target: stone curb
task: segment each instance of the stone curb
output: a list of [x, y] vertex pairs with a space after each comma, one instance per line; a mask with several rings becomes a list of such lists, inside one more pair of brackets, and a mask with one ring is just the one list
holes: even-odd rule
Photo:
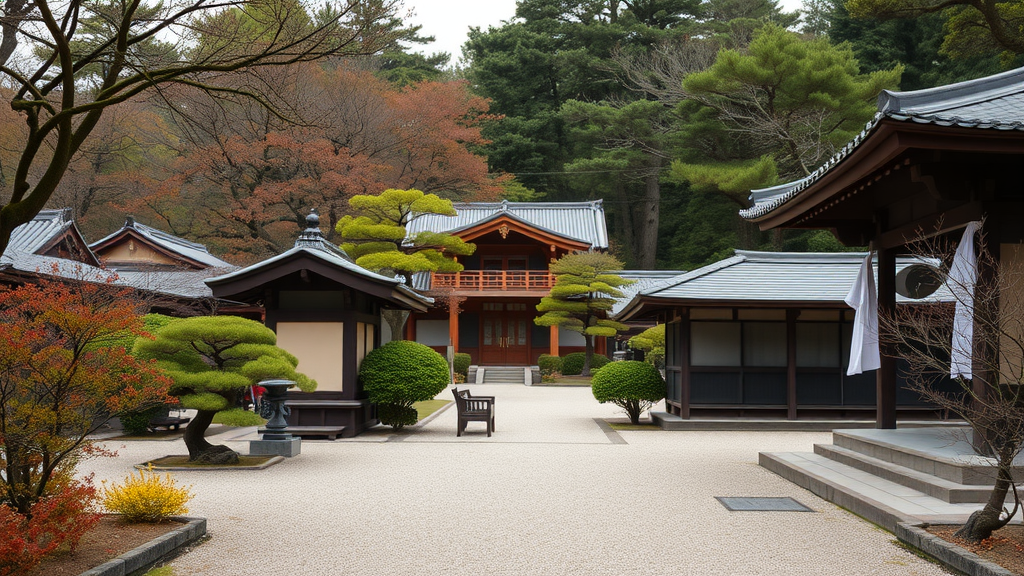
[[206, 518], [175, 517], [171, 519], [185, 525], [117, 557], [101, 565], [81, 573], [79, 576], [127, 576], [147, 568], [206, 535]]
[[924, 552], [947, 566], [971, 576], [1014, 576], [1014, 573], [967, 550], [929, 533], [919, 525], [908, 523], [899, 523], [896, 528], [896, 535], [899, 540]]

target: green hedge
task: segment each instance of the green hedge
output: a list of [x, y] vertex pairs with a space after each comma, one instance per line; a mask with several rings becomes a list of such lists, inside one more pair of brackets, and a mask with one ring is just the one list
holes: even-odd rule
[[592, 393], [600, 403], [611, 402], [626, 411], [632, 423], [637, 424], [642, 412], [649, 409], [652, 405], [665, 397], [666, 391], [666, 383], [654, 365], [639, 361], [621, 361], [611, 363], [603, 367], [592, 379]]
[[471, 356], [466, 353], [455, 353], [453, 361], [453, 368], [455, 372], [464, 376], [468, 376], [468, 371], [471, 364]]
[[[563, 375], [580, 375], [582, 372], [586, 356], [585, 352], [575, 352], [567, 355], [561, 358], [561, 371]], [[599, 368], [609, 363], [610, 359], [605, 356], [595, 353], [591, 359], [591, 368]]]
[[557, 372], [560, 373], [562, 369], [562, 360], [560, 357], [546, 354], [540, 354], [538, 361], [538, 366], [542, 375], [550, 375]]
[[446, 388], [449, 383], [449, 370], [447, 362], [442, 356], [427, 346], [411, 341], [392, 341], [370, 352], [363, 360], [359, 374], [359, 378], [370, 401], [378, 405], [378, 416], [382, 422], [398, 429], [409, 423], [408, 409], [414, 402], [430, 400]]

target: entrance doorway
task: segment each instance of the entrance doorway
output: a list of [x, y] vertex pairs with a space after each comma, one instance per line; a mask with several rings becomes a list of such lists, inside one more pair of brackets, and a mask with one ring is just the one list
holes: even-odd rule
[[480, 363], [486, 365], [529, 365], [530, 334], [533, 316], [529, 312], [525, 303], [482, 303]]

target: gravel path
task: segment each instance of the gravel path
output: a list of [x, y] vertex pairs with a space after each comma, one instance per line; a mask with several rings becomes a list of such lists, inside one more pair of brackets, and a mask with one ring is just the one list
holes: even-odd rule
[[[813, 443], [828, 442], [828, 433], [611, 431], [594, 419], [622, 417], [615, 406], [597, 404], [587, 388], [526, 387], [511, 385], [473, 385], [473, 393], [497, 396], [497, 432], [488, 439], [481, 423], [471, 423], [466, 436], [455, 438], [455, 407], [403, 435], [374, 431], [352, 440], [302, 442], [302, 455], [262, 471], [176, 472], [178, 482], [193, 485], [192, 515], [208, 517], [211, 539], [173, 562], [175, 575], [459, 575], [649, 575], [653, 574], [792, 575], [936, 575], [948, 573], [893, 544], [895, 537], [757, 466], [758, 451], [810, 451]], [[181, 441], [109, 443], [121, 456], [84, 462], [81, 471], [95, 471], [97, 480], [122, 480], [134, 464], [156, 456], [186, 453]], [[792, 496], [816, 512], [729, 512], [713, 496]], [[248, 448], [241, 431], [233, 431], [229, 445], [244, 452]]]

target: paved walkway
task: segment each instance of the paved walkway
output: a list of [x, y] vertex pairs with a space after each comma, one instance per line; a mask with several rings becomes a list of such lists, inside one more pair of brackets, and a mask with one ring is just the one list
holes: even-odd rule
[[[610, 431], [602, 419], [622, 416], [614, 406], [597, 404], [587, 388], [528, 387], [509, 385], [472, 385], [473, 393], [497, 396], [497, 433], [488, 439], [481, 424], [471, 423], [467, 435], [457, 439], [454, 407], [405, 435], [375, 431], [351, 440], [302, 442], [302, 455], [262, 471], [176, 472], [179, 482], [193, 485], [192, 514], [208, 517], [211, 540], [173, 562], [176, 575], [463, 575], [642, 575], [676, 574], [939, 575], [947, 572], [893, 544], [893, 536], [757, 466], [758, 451], [806, 451], [831, 437], [823, 432], [718, 432]], [[87, 460], [80, 469], [96, 471], [97, 480], [123, 480], [132, 465], [152, 457], [185, 452], [179, 441], [109, 442], [120, 454], [119, 458]], [[816, 512], [729, 512], [714, 496], [792, 496]], [[235, 449], [246, 451], [245, 430], [223, 435]]]

